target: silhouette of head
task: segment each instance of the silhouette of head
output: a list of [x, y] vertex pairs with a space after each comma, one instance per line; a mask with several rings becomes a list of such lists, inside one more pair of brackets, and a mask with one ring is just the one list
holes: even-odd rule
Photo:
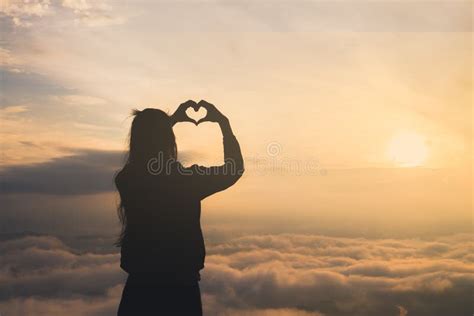
[[134, 118], [131, 126], [128, 163], [135, 164], [145, 163], [151, 158], [163, 157], [165, 159], [177, 159], [177, 148], [174, 134], [169, 116], [164, 112], [158, 109], [148, 108], [141, 111], [137, 110], [133, 111]]
[[[129, 151], [126, 165], [138, 167], [145, 172], [148, 161], [152, 158], [163, 159], [165, 160], [170, 159], [177, 160], [177, 148], [174, 134], [169, 116], [164, 112], [158, 109], [148, 108], [141, 111], [135, 109], [132, 113], [134, 117], [131, 128], [130, 133]], [[128, 230], [128, 224], [127, 215], [123, 205], [123, 201], [121, 200], [117, 210], [120, 221], [122, 225], [122, 230], [118, 239], [116, 245], [121, 245], [124, 238]], [[119, 173], [115, 175], [116, 180]]]

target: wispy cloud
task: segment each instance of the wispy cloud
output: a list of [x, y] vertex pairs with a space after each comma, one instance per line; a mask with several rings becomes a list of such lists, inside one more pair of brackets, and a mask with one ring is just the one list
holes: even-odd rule
[[102, 99], [102, 98], [84, 95], [79, 95], [72, 94], [68, 95], [56, 95], [51, 97], [60, 104], [78, 106], [91, 106], [102, 105], [106, 103], [106, 100]]
[[125, 17], [114, 14], [112, 7], [106, 1], [102, 0], [95, 1], [83, 0], [17, 0], [4, 0], [0, 9], [0, 13], [10, 18], [12, 23], [18, 27], [32, 27], [40, 18], [49, 17], [53, 18], [62, 13], [67, 14], [72, 14], [72, 18], [75, 22], [83, 25], [92, 27], [97, 26], [104, 26], [124, 23], [126, 21]]
[[124, 23], [126, 21], [125, 17], [116, 15], [113, 12], [111, 6], [107, 4], [107, 2], [102, 0], [98, 1], [76, 0], [63, 0], [61, 5], [65, 8], [72, 9], [75, 15], [75, 21], [91, 27], [98, 26], [104, 26], [120, 24]]
[[1, 13], [11, 18], [12, 22], [17, 26], [24, 27], [28, 27], [32, 25], [32, 20], [35, 18], [53, 14], [54, 10], [52, 8], [50, 0], [34, 0], [30, 1], [14, 0], [5, 0], [0, 7], [0, 13]]
[[20, 58], [14, 55], [11, 51], [11, 50], [1, 47], [0, 48], [0, 68], [3, 68], [13, 72], [22, 72], [21, 66], [23, 62], [22, 62]]
[[28, 111], [28, 106], [26, 105], [16, 105], [12, 106], [8, 106], [3, 108], [0, 108], [0, 117], [11, 114], [22, 113]]

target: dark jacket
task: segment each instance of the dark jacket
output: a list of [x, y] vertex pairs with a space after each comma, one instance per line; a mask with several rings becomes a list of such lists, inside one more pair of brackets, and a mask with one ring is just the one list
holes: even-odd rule
[[241, 176], [243, 172], [243, 161], [239, 145], [234, 135], [224, 135], [224, 150], [225, 162], [223, 166], [205, 167], [194, 165], [185, 169], [179, 162], [173, 162], [164, 167], [158, 174], [156, 169], [151, 169], [144, 167], [139, 168], [128, 164], [120, 171], [116, 178], [116, 183], [127, 218], [127, 226], [121, 246], [121, 268], [131, 274], [159, 275], [171, 279], [192, 278], [198, 276], [198, 271], [204, 267], [205, 253], [205, 246], [200, 223], [201, 209], [201, 200], [234, 184]]

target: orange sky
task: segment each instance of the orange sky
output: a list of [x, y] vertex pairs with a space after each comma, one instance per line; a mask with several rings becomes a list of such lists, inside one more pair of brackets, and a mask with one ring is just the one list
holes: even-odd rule
[[[233, 5], [222, 3], [199, 3], [183, 7], [177, 5], [162, 11], [161, 5], [146, 1], [140, 6], [120, 4], [79, 6], [80, 2], [64, 2], [63, 6], [16, 6], [7, 0], [2, 6], [3, 13], [14, 21], [16, 26], [6, 31], [0, 50], [4, 96], [0, 108], [2, 159], [3, 167], [41, 162], [73, 153], [76, 149], [121, 150], [125, 148], [131, 108], [157, 107], [171, 111], [187, 99], [205, 99], [215, 104], [230, 118], [247, 160], [247, 174], [235, 188], [205, 201], [205, 207], [216, 214], [222, 211], [244, 215], [268, 212], [281, 215], [378, 219], [398, 225], [406, 221], [422, 223], [427, 217], [440, 222], [446, 219], [463, 223], [470, 220], [472, 213], [472, 19], [466, 3], [421, 6], [399, 3], [399, 11], [385, 4], [374, 6], [360, 2], [354, 7], [350, 4], [316, 4], [312, 7], [286, 10], [285, 3], [270, 9], [261, 4]], [[197, 127], [183, 124], [176, 127], [179, 149], [197, 163], [218, 163], [223, 157], [218, 127], [208, 124]], [[277, 155], [269, 154], [269, 146], [277, 146]], [[272, 170], [272, 163], [282, 169]]]

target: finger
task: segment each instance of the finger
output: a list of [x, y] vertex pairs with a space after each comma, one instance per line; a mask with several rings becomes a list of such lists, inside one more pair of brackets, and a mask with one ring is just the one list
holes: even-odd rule
[[201, 107], [198, 103], [194, 102], [194, 103], [191, 107], [193, 108], [195, 112], [199, 111], [200, 107]]
[[207, 117], [204, 118], [200, 119], [199, 119], [196, 124], [197, 125], [199, 125], [201, 123], [210, 121], [207, 119]]
[[204, 107], [206, 109], [212, 108], [215, 106], [210, 103], [204, 100], [200, 100], [198, 104], [200, 106]]
[[181, 120], [183, 122], [189, 122], [196, 123], [196, 121], [192, 118], [186, 115], [184, 115]]
[[194, 105], [197, 103], [195, 101], [190, 99], [191, 100], [189, 100], [183, 103], [185, 104]]
[[189, 100], [185, 102], [180, 105], [180, 107], [185, 107], [186, 109], [190, 107], [196, 108], [197, 104], [196, 102], [192, 100]]
[[194, 124], [197, 125], [197, 123], [194, 119], [188, 118], [183, 118], [176, 121], [179, 122], [189, 122]]
[[195, 125], [197, 125], [197, 122], [194, 120], [178, 120], [180, 121], [176, 121], [176, 123], [182, 123], [186, 122], [193, 123]]

